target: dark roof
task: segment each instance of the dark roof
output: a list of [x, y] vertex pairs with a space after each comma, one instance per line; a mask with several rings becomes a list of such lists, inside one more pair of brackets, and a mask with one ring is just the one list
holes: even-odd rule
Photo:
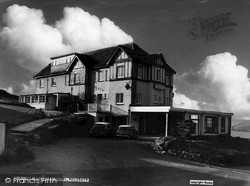
[[114, 47], [106, 48], [90, 52], [86, 53], [83, 54], [90, 56], [89, 57], [90, 61], [93, 65], [94, 67], [98, 67], [105, 66], [106, 64], [113, 55], [117, 49], [117, 46]]
[[[84, 65], [95, 68], [99, 68], [103, 67], [108, 66], [111, 64], [113, 57], [116, 53], [118, 50], [122, 50], [126, 53], [127, 53], [130, 58], [132, 58], [133, 62], [136, 63], [153, 64], [156, 60], [157, 58], [161, 57], [164, 61], [170, 73], [176, 73], [166, 62], [162, 54], [150, 54], [145, 51], [136, 44], [134, 43], [127, 43], [129, 44], [125, 44], [107, 48], [105, 48], [94, 51], [81, 54], [77, 53], [73, 53], [65, 55], [61, 55], [64, 56], [75, 54], [84, 64]], [[36, 75], [33, 77], [36, 78], [52, 75], [67, 73], [66, 69], [71, 66], [74, 62], [73, 60], [72, 62], [68, 64], [66, 68], [63, 69], [65, 70], [60, 70], [51, 72], [51, 64], [50, 64], [43, 69]], [[55, 59], [59, 57], [61, 56], [58, 56], [58, 57], [54, 57], [50, 59]], [[86, 61], [88, 61], [88, 64], [85, 64]]]
[[176, 71], [171, 68], [165, 60], [164, 55], [163, 57], [162, 53], [158, 54], [150, 54], [147, 59], [148, 62], [146, 62], [151, 64], [155, 63], [155, 61], [159, 58], [161, 58], [164, 62], [164, 66], [168, 67], [166, 68], [170, 74], [171, 73], [176, 74]]
[[50, 75], [51, 71], [51, 63], [48, 65], [37, 74], [32, 78], [37, 78], [37, 77]]
[[209, 114], [222, 115], [227, 115], [231, 116], [234, 114], [232, 113], [218, 111], [214, 111], [202, 110], [189, 109], [183, 108], [177, 108], [173, 107], [168, 111], [173, 112], [183, 112], [194, 113], [198, 113], [196, 114], [201, 113]]

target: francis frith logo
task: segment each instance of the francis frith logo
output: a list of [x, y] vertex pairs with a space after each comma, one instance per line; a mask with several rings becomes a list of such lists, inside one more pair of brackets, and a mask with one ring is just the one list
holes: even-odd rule
[[203, 37], [207, 40], [211, 40], [220, 35], [222, 35], [234, 31], [234, 28], [237, 24], [232, 21], [231, 20], [231, 12], [228, 12], [206, 19], [200, 17], [191, 19], [189, 22], [190, 29], [188, 33], [188, 37], [192, 40], [198, 39], [202, 37]]

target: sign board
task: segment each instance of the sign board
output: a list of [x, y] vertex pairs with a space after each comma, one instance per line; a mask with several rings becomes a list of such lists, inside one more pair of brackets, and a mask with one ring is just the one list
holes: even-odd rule
[[190, 122], [186, 120], [184, 121], [177, 121], [177, 133], [183, 138], [189, 137], [190, 131]]
[[164, 85], [158, 84], [154, 84], [154, 88], [159, 90], [163, 90], [164, 89]]

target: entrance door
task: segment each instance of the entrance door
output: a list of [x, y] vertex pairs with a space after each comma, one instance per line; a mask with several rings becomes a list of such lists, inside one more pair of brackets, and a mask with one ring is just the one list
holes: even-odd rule
[[142, 117], [140, 117], [139, 120], [139, 134], [141, 135], [145, 135], [146, 132], [144, 131], [146, 131], [145, 122], [144, 118]]

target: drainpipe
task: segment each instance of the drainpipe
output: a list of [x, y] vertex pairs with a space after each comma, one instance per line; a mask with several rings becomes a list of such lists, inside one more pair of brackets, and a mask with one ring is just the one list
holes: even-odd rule
[[48, 85], [49, 79], [47, 77], [47, 88], [46, 93], [47, 95], [49, 90], [48, 89]]

